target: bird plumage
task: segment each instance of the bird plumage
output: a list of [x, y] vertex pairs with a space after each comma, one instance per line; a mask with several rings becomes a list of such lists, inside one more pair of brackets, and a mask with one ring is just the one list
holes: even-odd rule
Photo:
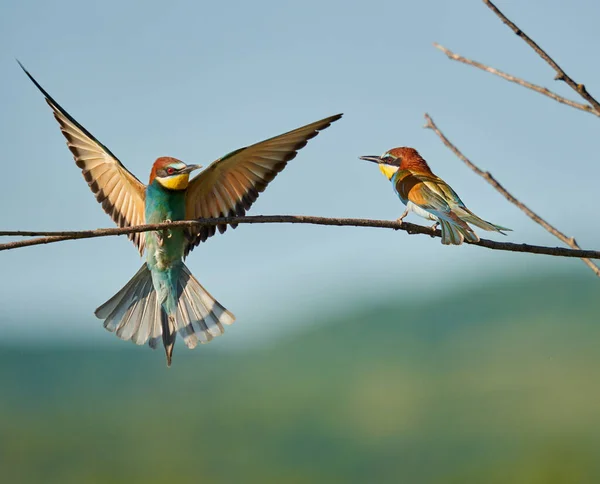
[[[84, 178], [104, 210], [119, 227], [128, 227], [144, 224], [145, 185], [126, 169], [113, 153], [100, 142], [61, 107], [42, 87], [19, 62], [19, 64], [29, 78], [42, 93], [60, 126], [61, 131], [67, 140], [67, 145], [74, 157], [76, 164], [82, 171]], [[138, 248], [141, 255], [144, 251], [144, 236], [141, 232], [127, 235]]]
[[[244, 148], [236, 150], [215, 161], [202, 172], [190, 181], [186, 198], [186, 218], [191, 219], [210, 217], [243, 216], [277, 174], [283, 170], [289, 161], [296, 157], [298, 151], [305, 146], [307, 142], [332, 123], [340, 118], [340, 114], [310, 124]], [[189, 233], [190, 241], [185, 251], [186, 256], [196, 246], [216, 233], [217, 229], [221, 234], [227, 229], [227, 225], [221, 224], [216, 226], [204, 226], [194, 233]], [[236, 228], [237, 224], [231, 224], [231, 228]]]
[[504, 227], [490, 223], [480, 218], [468, 209], [453, 189], [443, 180], [433, 173], [427, 163], [414, 148], [400, 147], [388, 151], [381, 156], [365, 156], [360, 159], [378, 163], [381, 171], [391, 182], [395, 192], [407, 208], [401, 219], [410, 211], [420, 216], [440, 224], [442, 235], [442, 243], [446, 245], [460, 245], [465, 239], [469, 242], [476, 242], [480, 239], [468, 224], [470, 223], [484, 230], [502, 233], [511, 230]]
[[[144, 224], [245, 214], [257, 197], [307, 142], [342, 116], [338, 114], [278, 136], [235, 151], [215, 161], [205, 170], [190, 180], [190, 172], [201, 167], [186, 164], [172, 157], [160, 157], [154, 162], [147, 187], [130, 173], [114, 154], [61, 107], [19, 63], [27, 75], [42, 93], [51, 108], [76, 162], [96, 198], [118, 226], [127, 227]], [[227, 226], [223, 224], [194, 230], [171, 229], [129, 235], [141, 254], [146, 254], [146, 261], [130, 281], [110, 299], [96, 310], [95, 315], [104, 321], [104, 326], [121, 338], [140, 345], [147, 342], [154, 349], [161, 337], [170, 366], [176, 334], [180, 335], [188, 347], [193, 348], [199, 343], [206, 343], [224, 332], [223, 325], [234, 323], [235, 317], [213, 298], [192, 275], [182, 261], [192, 249], [215, 233], [217, 228], [222, 234]]]

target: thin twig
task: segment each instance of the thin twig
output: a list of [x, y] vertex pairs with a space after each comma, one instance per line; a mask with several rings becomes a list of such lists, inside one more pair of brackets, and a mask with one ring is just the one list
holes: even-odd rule
[[[426, 123], [425, 128], [432, 129], [448, 148], [473, 171], [483, 178], [505, 197], [509, 201], [515, 205], [529, 217], [553, 235], [574, 249], [579, 250], [580, 248], [573, 237], [569, 237], [547, 222], [516, 198], [501, 185], [489, 172], [485, 172], [475, 165], [466, 157], [462, 153], [455, 145], [451, 143], [445, 135], [440, 130], [429, 115], [425, 114]], [[596, 257], [582, 256], [583, 262], [590, 267], [595, 274], [600, 278], [600, 268], [589, 259]]]
[[514, 76], [492, 67], [462, 56], [451, 51], [438, 43], [432, 44], [445, 54], [448, 58], [480, 69], [498, 76], [504, 79], [530, 89], [548, 97], [558, 102], [586, 112], [588, 112], [600, 117], [600, 112], [596, 110], [591, 106], [587, 104], [579, 103], [561, 96], [546, 88], [529, 82], [523, 79]]
[[554, 79], [563, 81], [576, 92], [585, 100], [592, 105], [596, 112], [600, 112], [600, 103], [589, 93], [584, 85], [576, 82], [534, 41], [511, 21], [489, 0], [482, 0], [500, 19], [504, 23], [518, 36], [522, 38], [536, 53], [554, 69], [557, 74]]
[[[182, 221], [122, 228], [112, 228], [83, 231], [44, 232], [28, 231], [0, 231], [0, 236], [44, 236], [33, 239], [0, 244], [0, 251], [29, 246], [45, 244], [68, 240], [110, 236], [167, 229], [197, 227], [206, 225], [254, 223], [289, 223], [342, 226], [385, 228], [405, 231], [409, 234], [422, 234], [440, 238], [441, 232], [432, 228], [404, 222], [347, 218], [332, 218], [307, 216], [274, 215], [266, 216], [257, 216], [227, 217], [222, 218], [200, 219], [196, 221]], [[538, 246], [525, 244], [519, 244], [482, 239], [478, 242], [468, 243], [489, 249], [567, 257], [584, 257], [600, 259], [600, 251]]]

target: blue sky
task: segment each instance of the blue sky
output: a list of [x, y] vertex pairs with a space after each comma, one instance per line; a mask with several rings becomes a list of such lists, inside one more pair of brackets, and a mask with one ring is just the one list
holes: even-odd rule
[[[358, 155], [379, 154], [395, 146], [414, 145], [478, 216], [515, 229], [506, 240], [551, 245], [559, 244], [458, 161], [429, 130], [422, 129], [424, 112], [430, 113], [443, 131], [475, 162], [492, 173], [511, 191], [585, 247], [597, 247], [596, 198], [600, 169], [595, 153], [599, 120], [472, 68], [448, 61], [431, 43], [438, 42], [452, 50], [573, 97], [567, 86], [553, 81], [554, 72], [480, 2], [308, 1], [297, 3], [268, 1], [244, 2], [19, 2], [11, 0], [0, 3], [0, 106], [0, 140], [3, 150], [2, 229], [88, 229], [113, 225], [95, 201], [75, 165], [48, 107], [14, 60], [16, 56], [59, 103], [119, 157], [144, 182], [156, 157], [166, 155], [204, 165], [232, 150], [342, 111], [346, 116], [308, 144], [258, 200], [250, 214], [300, 214], [394, 219], [404, 209], [374, 165], [357, 160]], [[260, 339], [315, 311], [336, 311], [339, 305], [387, 295], [430, 297], [433, 293], [495, 277], [536, 270], [587, 270], [580, 262], [539, 256], [509, 254], [472, 247], [442, 247], [438, 240], [374, 229], [271, 225], [245, 226], [213, 238], [193, 252], [187, 263], [197, 277], [238, 319], [229, 338], [234, 344], [253, 338]], [[123, 238], [105, 238], [2, 252], [3, 277], [0, 286], [0, 338], [74, 335], [109, 340], [92, 312], [132, 276], [141, 263], [132, 244]], [[600, 68], [592, 56], [600, 38], [596, 23], [600, 10], [597, 2], [579, 0], [566, 10], [562, 1], [498, 1], [498, 7], [544, 47], [578, 81], [600, 97]]]

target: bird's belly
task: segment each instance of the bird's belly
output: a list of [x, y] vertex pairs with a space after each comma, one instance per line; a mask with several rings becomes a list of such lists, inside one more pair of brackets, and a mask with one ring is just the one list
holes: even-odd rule
[[169, 269], [176, 263], [182, 259], [184, 248], [184, 237], [181, 230], [167, 230], [169, 231], [151, 232], [147, 232], [147, 261], [150, 267], [162, 271]]
[[164, 271], [168, 269], [172, 264], [174, 260], [169, 256], [165, 247], [158, 244], [154, 248], [154, 250], [151, 255], [152, 259], [151, 267], [152, 266], [160, 271]]
[[[146, 233], [147, 261], [149, 268], [165, 272], [183, 258], [184, 248], [186, 242], [183, 229], [168, 229]], [[150, 186], [146, 201], [146, 221], [151, 224], [183, 220], [185, 216], [184, 194], [177, 192], [168, 192]]]
[[422, 217], [429, 220], [438, 221], [438, 217], [423, 209], [417, 205], [410, 201], [409, 200], [406, 204], [406, 205], [408, 209], [409, 210]]

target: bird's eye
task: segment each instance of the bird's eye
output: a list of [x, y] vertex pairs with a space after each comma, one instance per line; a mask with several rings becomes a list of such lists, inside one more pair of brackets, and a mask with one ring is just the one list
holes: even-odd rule
[[168, 175], [172, 175], [175, 171], [174, 168], [170, 167], [168, 167], [166, 171]]

